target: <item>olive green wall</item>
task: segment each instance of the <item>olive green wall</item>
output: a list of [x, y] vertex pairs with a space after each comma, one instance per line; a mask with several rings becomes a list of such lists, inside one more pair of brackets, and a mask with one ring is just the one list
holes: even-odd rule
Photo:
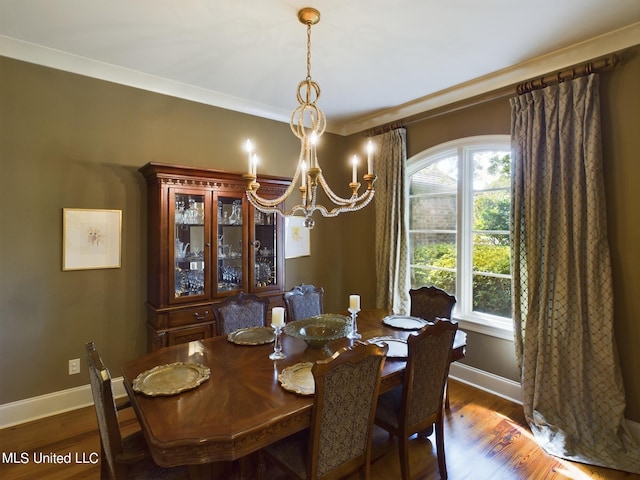
[[[626, 418], [636, 422], [640, 421], [640, 356], [637, 352], [640, 339], [640, 257], [637, 252], [640, 244], [640, 189], [638, 183], [640, 176], [640, 136], [637, 129], [640, 124], [640, 46], [624, 53], [624, 63], [611, 72], [601, 74], [601, 104], [605, 182], [614, 285], [614, 327], [627, 399]], [[441, 114], [422, 121], [409, 121], [406, 126], [408, 157], [441, 143], [468, 136], [510, 133], [510, 109], [508, 97]], [[469, 331], [467, 355], [463, 362], [476, 368], [513, 380], [519, 381], [513, 342]], [[373, 210], [366, 210], [367, 219], [361, 222], [362, 231], [367, 233], [366, 239], [372, 238]], [[362, 134], [356, 134], [348, 138], [348, 149], [363, 141]], [[356, 281], [345, 271], [345, 281]], [[355, 255], [361, 248], [355, 247], [349, 251]], [[371, 280], [370, 289], [375, 286]]]

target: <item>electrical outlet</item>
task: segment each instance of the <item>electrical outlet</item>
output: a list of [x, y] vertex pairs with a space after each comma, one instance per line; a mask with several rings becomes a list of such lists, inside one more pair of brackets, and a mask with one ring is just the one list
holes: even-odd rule
[[80, 372], [80, 359], [79, 358], [70, 360], [69, 361], [68, 367], [69, 371], [69, 375], [79, 374]]

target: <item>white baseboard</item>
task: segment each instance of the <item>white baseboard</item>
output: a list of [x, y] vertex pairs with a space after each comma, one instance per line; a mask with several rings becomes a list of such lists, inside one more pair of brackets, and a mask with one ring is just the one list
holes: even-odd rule
[[456, 380], [495, 395], [522, 405], [522, 395], [520, 383], [490, 373], [458, 362], [451, 363], [450, 372], [450, 377]]
[[[93, 404], [90, 385], [86, 385], [6, 404], [0, 406], [0, 429], [77, 409], [88, 406]], [[451, 365], [450, 378], [522, 405], [522, 396], [520, 383], [456, 362]], [[113, 378], [114, 395], [119, 398], [126, 395], [122, 377]], [[640, 442], [640, 423], [626, 420], [627, 428], [636, 440]]]
[[[93, 400], [91, 392], [91, 386], [88, 384], [86, 385], [27, 399], [0, 405], [0, 429], [58, 414], [88, 406], [93, 405]], [[118, 398], [126, 395], [122, 377], [112, 379], [114, 395]]]

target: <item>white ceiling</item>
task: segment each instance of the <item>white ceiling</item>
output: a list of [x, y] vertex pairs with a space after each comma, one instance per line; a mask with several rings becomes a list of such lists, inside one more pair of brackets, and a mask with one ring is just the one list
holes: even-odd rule
[[312, 76], [320, 85], [323, 94], [318, 103], [329, 119], [329, 131], [349, 134], [526, 79], [640, 43], [640, 0], [430, 0], [54, 0], [0, 0], [0, 55], [18, 59], [256, 115], [288, 122], [295, 103], [296, 86], [306, 75], [306, 30], [297, 19], [297, 11], [306, 5], [319, 9], [322, 17], [320, 23], [312, 28]]

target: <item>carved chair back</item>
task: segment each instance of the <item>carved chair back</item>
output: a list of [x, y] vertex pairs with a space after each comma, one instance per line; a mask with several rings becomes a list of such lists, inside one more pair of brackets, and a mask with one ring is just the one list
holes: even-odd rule
[[267, 319], [269, 308], [269, 300], [258, 296], [242, 292], [237, 295], [229, 297], [223, 301], [212, 306], [213, 311], [216, 319], [217, 333], [220, 335], [227, 335], [232, 332], [241, 328], [262, 327], [267, 325]]
[[284, 293], [283, 298], [286, 310], [288, 322], [307, 318], [318, 315], [323, 313], [323, 302], [324, 288], [311, 285], [301, 284]]
[[342, 474], [360, 468], [364, 474], [364, 478], [369, 478], [371, 450], [371, 437], [380, 384], [381, 374], [388, 347], [369, 344], [358, 344], [350, 349], [339, 352], [329, 359], [317, 362], [312, 369], [315, 381], [315, 390], [307, 468], [309, 478], [321, 478], [338, 473]]
[[435, 321], [439, 318], [444, 318], [451, 319], [452, 311], [456, 303], [456, 297], [439, 288], [432, 286], [427, 287], [422, 287], [418, 289], [411, 289], [409, 293], [411, 301], [410, 315], [422, 318], [428, 321]]

